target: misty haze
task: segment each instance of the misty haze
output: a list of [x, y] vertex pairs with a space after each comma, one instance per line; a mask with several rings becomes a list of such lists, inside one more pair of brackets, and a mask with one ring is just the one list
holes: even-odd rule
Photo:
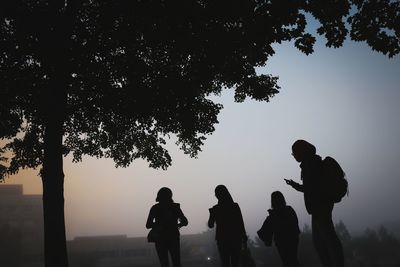
[[[116, 251], [112, 244], [126, 244], [126, 250], [133, 249], [138, 242], [141, 249], [152, 249], [154, 266], [158, 266], [154, 249], [144, 238], [147, 234], [145, 223], [150, 207], [154, 204], [157, 191], [164, 185], [173, 189], [175, 201], [179, 202], [189, 221], [189, 225], [181, 231], [185, 244], [185, 236], [199, 235], [199, 241], [207, 230], [208, 209], [215, 203], [213, 188], [218, 184], [227, 185], [235, 199], [241, 206], [248, 234], [257, 244], [256, 235], [270, 207], [269, 198], [271, 192], [278, 190], [283, 192], [288, 202], [297, 212], [301, 229], [310, 224], [310, 219], [305, 210], [302, 195], [289, 189], [282, 179], [289, 178], [299, 181], [300, 170], [297, 163], [292, 159], [290, 148], [293, 141], [300, 137], [315, 142], [321, 156], [334, 156], [344, 168], [349, 182], [349, 195], [340, 203], [336, 205], [333, 215], [335, 223], [343, 222], [355, 243], [368, 238], [365, 231], [374, 237], [373, 232], [378, 232], [383, 225], [390, 235], [400, 238], [400, 216], [397, 205], [400, 200], [397, 191], [399, 187], [398, 171], [400, 146], [397, 139], [400, 135], [399, 106], [400, 63], [398, 57], [390, 60], [354, 45], [346, 49], [331, 51], [319, 46], [320, 57], [300, 55], [290, 47], [281, 48], [285, 52], [272, 58], [270, 68], [278, 73], [285, 89], [268, 104], [249, 101], [239, 104], [232, 103], [230, 93], [225, 94], [218, 100], [224, 104], [215, 133], [208, 138], [198, 159], [190, 159], [171, 145], [173, 164], [167, 171], [149, 169], [147, 163], [139, 160], [128, 168], [115, 168], [111, 161], [85, 158], [82, 163], [72, 163], [68, 157], [65, 162], [66, 187], [65, 191], [66, 223], [67, 238], [72, 253], [74, 243], [84, 242], [85, 237], [92, 246], [93, 253], [99, 249], [94, 244], [115, 239], [105, 246], [104, 251]], [[41, 183], [36, 171], [25, 170], [6, 180], [6, 184], [23, 184], [25, 195], [41, 194]], [[276, 267], [280, 264], [274, 247], [269, 248], [260, 246], [262, 257], [275, 257]], [[204, 246], [207, 253], [213, 253], [214, 240], [210, 237]], [[300, 240], [311, 238], [302, 232]], [[302, 64], [293, 67], [292, 60]], [[313, 253], [311, 240], [308, 253]], [[41, 240], [32, 235], [32, 240]], [[323, 85], [324, 81], [329, 81], [328, 85]], [[114, 265], [95, 265], [100, 266], [118, 266]], [[400, 249], [396, 247], [397, 256]], [[201, 257], [209, 255], [204, 252]], [[373, 252], [364, 252], [369, 255]]]
[[[393, 53], [390, 58], [373, 50], [366, 43], [344, 40], [343, 46], [337, 49], [327, 48], [325, 39], [317, 37], [312, 54], [307, 55], [296, 49], [294, 40], [271, 44], [275, 52], [262, 67], [255, 67], [255, 77], [265, 77], [271, 75], [278, 77], [279, 93], [272, 90], [265, 98], [258, 99], [246, 92], [241, 100], [234, 88], [209, 92], [192, 106], [200, 109], [175, 125], [168, 125], [176, 117], [187, 115], [192, 109], [184, 105], [179, 112], [169, 108], [169, 101], [185, 102], [180, 98], [135, 103], [144, 115], [143, 123], [133, 135], [140, 144], [150, 144], [148, 149], [135, 149], [137, 155], [121, 152], [126, 144], [120, 136], [131, 132], [129, 127], [113, 128], [113, 119], [124, 122], [123, 116], [107, 117], [97, 125], [97, 108], [85, 112], [86, 102], [78, 108], [72, 119], [68, 116], [65, 128], [71, 127], [73, 121], [83, 128], [75, 133], [61, 136], [60, 142], [68, 143], [69, 154], [59, 152], [64, 174], [64, 209], [67, 255], [70, 267], [151, 267], [160, 266], [155, 245], [147, 241], [146, 221], [160, 188], [167, 187], [173, 191], [172, 201], [180, 204], [180, 208], [188, 221], [188, 225], [180, 228], [180, 248], [182, 267], [220, 266], [220, 254], [217, 246], [215, 228], [210, 229], [207, 225], [212, 207], [218, 202], [214, 191], [217, 185], [225, 185], [241, 209], [250, 254], [256, 266], [283, 266], [275, 244], [267, 247], [257, 235], [271, 208], [271, 192], [280, 191], [297, 215], [299, 228], [298, 258], [301, 266], [314, 267], [322, 266], [315, 250], [312, 237], [312, 220], [306, 209], [303, 194], [291, 188], [284, 180], [289, 179], [301, 184], [301, 168], [292, 155], [292, 144], [300, 138], [313, 143], [322, 159], [328, 156], [336, 159], [345, 172], [348, 183], [348, 194], [334, 206], [332, 216], [337, 234], [342, 243], [345, 263], [349, 267], [379, 266], [383, 267], [400, 266], [400, 156], [400, 87], [400, 56]], [[31, 162], [22, 152], [14, 170], [0, 184], [0, 267], [65, 267], [45, 265], [45, 225], [43, 207], [43, 184], [40, 172], [44, 155]], [[13, 129], [8, 122], [0, 125], [9, 128], [11, 133], [0, 133], [0, 168], [5, 154], [8, 158], [12, 153], [2, 149], [7, 140], [22, 136], [23, 126]], [[81, 90], [91, 90], [115, 74], [102, 69], [88, 78], [93, 84], [80, 88], [85, 83], [78, 80], [71, 82]], [[32, 131], [31, 138], [40, 140], [42, 146], [31, 145], [26, 149], [16, 146], [11, 149], [38, 153], [44, 150], [42, 127], [27, 127], [26, 131]], [[107, 136], [117, 140], [110, 150], [102, 144], [95, 148], [94, 141], [103, 138], [102, 134], [90, 136], [85, 130], [103, 131], [107, 126], [111, 129]], [[0, 83], [0, 91], [14, 92], [8, 85], [13, 78], [0, 69], [5, 81]], [[117, 110], [117, 100], [107, 97], [108, 88], [102, 96], [106, 99], [104, 107]], [[0, 120], [9, 107], [0, 95]], [[97, 100], [94, 89], [88, 95], [79, 96], [94, 104]], [[233, 79], [215, 85], [208, 81], [201, 85], [223, 86], [239, 83]], [[163, 54], [154, 52], [154, 65], [168, 61], [161, 58]], [[121, 78], [113, 83], [117, 91], [123, 87], [125, 80]], [[13, 23], [2, 17], [2, 33]], [[160, 127], [152, 116], [163, 118], [164, 111], [160, 107], [165, 108], [165, 120]], [[307, 28], [316, 31], [316, 22], [313, 18]], [[158, 74], [162, 77], [175, 71], [169, 70]], [[111, 64], [130, 64], [120, 59]], [[125, 55], [118, 48], [113, 56]], [[7, 62], [0, 55], [0, 68]], [[170, 153], [171, 163], [164, 152], [159, 146]], [[192, 132], [185, 132], [187, 125], [193, 126]], [[178, 90], [183, 99], [191, 97]], [[195, 147], [200, 138], [203, 143], [200, 148]], [[121, 114], [132, 115], [121, 107]], [[127, 146], [138, 147], [129, 140]], [[147, 97], [146, 93], [138, 93], [139, 97]], [[79, 138], [85, 139], [85, 143], [77, 143]], [[152, 115], [152, 108], [161, 114]], [[123, 99], [131, 97], [120, 92]], [[212, 101], [224, 107], [213, 106]], [[219, 66], [222, 71], [228, 64]], [[164, 86], [175, 88], [173, 83]], [[180, 105], [170, 104], [174, 109]]]

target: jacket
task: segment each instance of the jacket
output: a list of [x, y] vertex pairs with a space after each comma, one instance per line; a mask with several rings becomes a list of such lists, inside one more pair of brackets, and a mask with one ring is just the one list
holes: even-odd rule
[[286, 206], [276, 209], [272, 209], [268, 210], [269, 214], [265, 220], [260, 230], [256, 231], [259, 237], [268, 247], [272, 244], [272, 238], [277, 246], [278, 246], [292, 242], [297, 242], [300, 231], [298, 224], [298, 220], [297, 216], [295, 212], [291, 206]]
[[316, 215], [322, 214], [331, 213], [333, 208], [334, 203], [330, 200], [328, 198], [325, 192], [326, 181], [324, 181], [324, 176], [322, 170], [322, 158], [318, 155], [314, 155], [309, 158], [305, 160], [300, 164], [302, 184], [295, 187], [298, 190], [304, 192], [304, 198], [306, 209], [309, 214]]
[[180, 234], [179, 233], [179, 226], [187, 226], [188, 222], [181, 209], [179, 203], [159, 203], [152, 206], [150, 210], [148, 218], [146, 224], [146, 228], [152, 228], [156, 230], [161, 240], [167, 240], [173, 238], [178, 238]]
[[242, 214], [239, 205], [234, 202], [231, 205], [230, 203], [224, 204], [218, 204], [209, 209], [210, 215], [208, 225], [211, 229], [216, 223], [216, 240], [219, 242], [225, 242], [236, 241], [238, 242], [247, 240], [247, 236], [245, 230]]

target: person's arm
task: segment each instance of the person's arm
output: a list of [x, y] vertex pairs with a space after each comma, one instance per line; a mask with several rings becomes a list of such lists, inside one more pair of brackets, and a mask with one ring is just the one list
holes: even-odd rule
[[296, 232], [300, 233], [300, 230], [298, 224], [298, 218], [296, 213], [294, 209], [290, 206], [289, 205], [290, 211], [291, 220], [292, 220], [294, 225], [297, 226], [297, 230], [299, 230]]
[[213, 228], [215, 223], [215, 212], [213, 208], [211, 208], [210, 207], [209, 212], [208, 227], [211, 228]]
[[304, 187], [303, 185], [296, 182], [292, 180], [289, 180], [285, 179], [285, 182], [296, 190], [302, 192], [304, 192]]
[[146, 224], [146, 228], [148, 229], [153, 228], [155, 224], [154, 221], [155, 218], [154, 213], [154, 208], [153, 206], [150, 210], [147, 220]]
[[245, 244], [246, 243], [248, 238], [246, 232], [244, 224], [243, 216], [242, 215], [241, 210], [238, 204], [236, 204], [237, 206], [238, 215], [239, 219], [240, 227], [242, 229], [240, 229], [242, 236], [242, 240]]
[[271, 246], [272, 244], [273, 231], [272, 226], [271, 216], [267, 216], [260, 230], [257, 231], [257, 233], [259, 237], [264, 243], [267, 246]]
[[178, 227], [186, 226], [188, 225], [188, 221], [184, 214], [183, 213], [179, 205], [178, 208], [178, 221], [179, 219]]

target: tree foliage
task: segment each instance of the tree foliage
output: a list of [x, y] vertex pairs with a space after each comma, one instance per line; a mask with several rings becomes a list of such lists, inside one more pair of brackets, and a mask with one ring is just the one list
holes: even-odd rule
[[[53, 116], [56, 108], [65, 104], [62, 110], [64, 137], [64, 155], [73, 154], [74, 160], [79, 161], [83, 155], [112, 158], [118, 166], [126, 166], [139, 157], [149, 161], [151, 167], [165, 168], [171, 164], [171, 159], [164, 145], [170, 134], [176, 135], [181, 148], [191, 156], [196, 156], [206, 136], [213, 132], [221, 106], [213, 102], [207, 97], [220, 94], [223, 88], [235, 88], [235, 101], [242, 102], [248, 97], [265, 102], [278, 92], [277, 77], [256, 74], [255, 67], [263, 66], [274, 53], [273, 44], [290, 41], [301, 51], [307, 54], [312, 53], [317, 34], [324, 35], [328, 47], [340, 47], [349, 33], [353, 40], [367, 42], [372, 48], [389, 56], [399, 53], [399, 1], [364, 1], [328, 0], [300, 1], [287, 0], [271, 1], [203, 1], [47, 1], [11, 0], [2, 7], [0, 21], [0, 44], [3, 49], [0, 55], [1, 94], [0, 99], [0, 137], [9, 140], [4, 149], [13, 152], [7, 173], [16, 173], [19, 168], [36, 168], [43, 162], [43, 141], [45, 116]], [[307, 16], [312, 16], [321, 23], [316, 33], [306, 31]], [[55, 100], [57, 94], [62, 92], [60, 101]]]
[[[268, 102], [279, 91], [278, 78], [267, 74], [257, 74], [256, 68], [265, 65], [274, 52], [273, 45], [290, 40], [304, 54], [311, 54], [317, 35], [324, 36], [327, 47], [340, 47], [350, 32], [350, 39], [366, 42], [371, 48], [391, 57], [399, 53], [400, 23], [400, 1], [380, 0], [184, 0], [171, 1], [139, 0], [102, 1], [93, 0], [5, 0], [0, 11], [0, 138], [0, 181], [6, 174], [15, 174], [22, 168], [42, 168], [46, 266], [68, 267], [66, 251], [63, 198], [63, 157], [72, 154], [74, 161], [80, 161], [84, 155], [112, 158], [118, 166], [126, 167], [137, 158], [148, 160], [150, 167], [166, 169], [171, 163], [171, 158], [164, 145], [171, 135], [177, 137], [177, 143], [184, 152], [195, 158], [206, 137], [213, 132], [221, 106], [211, 100], [209, 96], [218, 95], [226, 88], [235, 90], [235, 101], [242, 102], [247, 98]], [[306, 26], [311, 16], [321, 24], [316, 33], [310, 32]], [[6, 156], [10, 157], [8, 164], [3, 163]]]
[[[400, 247], [400, 238], [392, 233], [385, 227], [381, 226], [377, 229], [366, 229], [363, 233], [351, 235], [342, 221], [335, 225], [337, 235], [342, 243], [345, 261], [345, 266], [352, 267], [378, 267], [400, 266], [400, 257], [399, 253]], [[305, 225], [300, 235], [300, 239], [298, 253], [299, 261], [302, 266], [310, 266], [308, 267], [320, 266], [320, 261], [316, 252], [312, 237], [312, 232], [309, 226]], [[259, 266], [279, 266], [281, 260], [275, 246], [271, 247], [266, 247], [262, 241], [258, 241], [256, 246], [252, 247], [252, 251], [255, 256], [256, 261], [259, 262]]]

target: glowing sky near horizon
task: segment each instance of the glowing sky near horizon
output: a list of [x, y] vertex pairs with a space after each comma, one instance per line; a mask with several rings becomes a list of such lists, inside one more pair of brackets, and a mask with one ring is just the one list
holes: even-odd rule
[[[228, 90], [221, 96], [212, 98], [224, 105], [215, 132], [207, 139], [198, 159], [189, 158], [173, 144], [168, 145], [174, 164], [166, 171], [150, 169], [145, 161], [138, 160], [126, 169], [115, 169], [112, 160], [86, 158], [80, 163], [71, 163], [71, 157], [64, 160], [65, 184], [65, 210], [67, 237], [95, 235], [126, 234], [130, 236], [144, 236], [147, 232], [144, 225], [150, 208], [160, 187], [167, 186], [173, 190], [175, 201], [180, 203], [183, 211], [189, 219], [189, 226], [182, 229], [182, 233], [197, 233], [207, 230], [208, 208], [215, 204], [214, 189], [217, 184], [225, 184], [241, 207], [248, 233], [253, 237], [265, 218], [271, 192], [278, 190], [282, 191], [288, 203], [296, 210], [301, 224], [310, 223], [310, 218], [306, 213], [301, 193], [293, 191], [284, 183], [283, 178], [299, 179], [300, 169], [292, 157], [290, 149], [295, 139], [305, 139], [316, 145], [318, 154], [324, 157], [328, 155], [335, 157], [346, 171], [350, 186], [350, 196], [335, 207], [334, 221], [342, 220], [351, 231], [357, 231], [389, 221], [400, 221], [400, 215], [398, 211], [400, 180], [399, 170], [400, 162], [400, 104], [400, 56], [390, 59], [359, 43], [346, 42], [342, 49], [326, 49], [322, 41], [318, 41], [314, 54], [307, 56], [299, 52], [290, 43], [277, 46], [276, 53], [260, 71], [279, 76], [280, 93], [271, 99], [270, 104], [247, 100], [243, 103], [234, 103], [232, 91]], [[8, 179], [5, 183], [23, 183], [25, 194], [41, 193], [41, 182], [36, 171], [24, 171]]]

